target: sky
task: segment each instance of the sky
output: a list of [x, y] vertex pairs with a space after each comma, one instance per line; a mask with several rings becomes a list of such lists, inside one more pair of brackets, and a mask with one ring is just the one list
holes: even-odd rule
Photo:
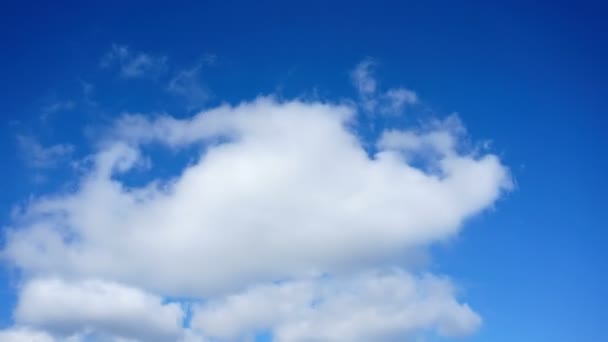
[[105, 1], [102, 6], [71, 2], [26, 3], [6, 1], [0, 5], [0, 100], [2, 105], [0, 133], [0, 341], [417, 341], [601, 341], [608, 302], [606, 175], [608, 170], [605, 108], [608, 104], [608, 7], [600, 2], [468, 2], [464, 5], [446, 1], [294, 2], [174, 1], [167, 3]]

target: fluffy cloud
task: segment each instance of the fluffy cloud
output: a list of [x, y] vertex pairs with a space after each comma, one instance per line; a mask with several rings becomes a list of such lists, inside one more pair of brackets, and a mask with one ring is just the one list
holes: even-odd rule
[[54, 342], [56, 341], [52, 336], [45, 332], [33, 330], [28, 328], [22, 327], [9, 328], [11, 329], [0, 330], [0, 341], [21, 342]]
[[369, 341], [406, 340], [427, 329], [436, 329], [442, 336], [462, 336], [475, 330], [480, 325], [480, 317], [465, 304], [459, 304], [454, 300], [452, 287], [449, 281], [428, 275], [415, 277], [401, 271], [371, 272], [345, 277], [325, 277], [308, 280], [256, 286], [244, 292], [211, 302], [195, 311], [192, 325], [214, 339], [230, 341], [239, 340], [251, 336], [257, 331], [272, 331], [277, 342], [314, 341]]
[[[31, 205], [21, 223], [9, 231], [6, 253], [20, 268], [36, 272], [81, 276], [98, 276], [147, 287], [170, 294], [203, 296], [240, 287], [255, 281], [265, 281], [359, 268], [370, 262], [397, 264], [402, 251], [454, 235], [465, 219], [491, 205], [508, 185], [508, 173], [494, 155], [476, 156], [457, 153], [455, 146], [432, 161], [440, 171], [439, 176], [409, 165], [401, 150], [396, 146], [381, 144], [378, 152], [370, 157], [347, 126], [353, 114], [349, 107], [300, 102], [278, 103], [271, 99], [264, 98], [236, 107], [223, 107], [202, 113], [190, 120], [162, 118], [150, 123], [143, 119], [129, 120], [143, 125], [128, 130], [132, 141], [162, 141], [176, 146], [200, 141], [210, 143], [198, 161], [186, 168], [180, 176], [167, 183], [154, 183], [142, 188], [129, 188], [113, 177], [115, 172], [125, 171], [140, 158], [134, 145], [116, 144], [97, 154], [95, 165], [76, 192], [43, 199]], [[448, 130], [429, 134], [451, 134]], [[410, 132], [412, 139], [424, 139]]]
[[20, 324], [39, 327], [61, 336], [72, 336], [76, 334], [97, 333], [113, 336], [120, 336], [145, 341], [165, 341], [176, 340], [182, 334], [183, 309], [176, 303], [163, 304], [163, 299], [134, 288], [124, 286], [114, 283], [92, 280], [70, 282], [57, 278], [35, 279], [26, 283], [20, 292], [19, 301], [14, 314], [15, 320]]
[[[74, 190], [48, 195], [28, 203], [8, 228], [2, 255], [25, 275], [15, 313], [16, 327], [1, 333], [22, 336], [77, 339], [92, 335], [110, 341], [125, 339], [144, 341], [201, 341], [206, 337], [229, 341], [249, 339], [258, 331], [272, 331], [276, 341], [314, 341], [401, 340], [416, 336], [422, 331], [434, 331], [443, 336], [459, 336], [475, 331], [481, 318], [466, 305], [458, 303], [450, 281], [431, 275], [411, 275], [406, 269], [409, 254], [457, 233], [466, 219], [493, 205], [510, 184], [509, 172], [496, 155], [479, 153], [466, 144], [466, 131], [455, 116], [422, 128], [384, 131], [371, 151], [354, 130], [357, 109], [343, 104], [295, 101], [281, 102], [267, 96], [235, 106], [224, 105], [181, 120], [170, 116], [127, 115], [118, 120], [96, 152], [87, 159], [91, 164]], [[197, 158], [171, 179], [155, 179], [144, 186], [131, 186], [124, 176], [148, 158], [143, 147], [154, 144], [175, 149], [197, 147]], [[187, 298], [195, 308], [191, 323], [183, 306], [165, 300], [172, 297]], [[395, 90], [391, 96], [410, 103], [415, 95]], [[376, 84], [362, 78], [360, 90], [375, 93]]]

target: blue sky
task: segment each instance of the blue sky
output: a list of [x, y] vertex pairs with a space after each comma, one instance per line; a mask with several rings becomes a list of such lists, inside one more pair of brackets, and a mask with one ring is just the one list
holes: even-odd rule
[[[0, 35], [3, 48], [0, 56], [2, 105], [0, 223], [4, 230], [17, 225], [14, 207], [26, 207], [40, 197], [74, 191], [87, 162], [111, 136], [113, 124], [128, 112], [151, 118], [161, 115], [187, 120], [202, 110], [254, 100], [261, 95], [274, 95], [279, 103], [297, 98], [334, 103], [364, 102], [365, 98], [353, 85], [353, 70], [364, 61], [372, 61], [377, 89], [372, 96], [380, 98], [391, 89], [410, 89], [421, 100], [397, 114], [371, 115], [356, 103], [360, 117], [357, 133], [363, 145], [374, 145], [383, 128], [403, 129], [456, 112], [467, 130], [467, 139], [474, 142], [491, 141], [489, 149], [509, 170], [515, 187], [484, 205], [484, 209], [467, 218], [457, 233], [431, 241], [424, 271], [450, 277], [459, 290], [459, 295], [484, 321], [476, 331], [462, 339], [470, 341], [547, 341], [602, 340], [603, 309], [608, 306], [606, 261], [606, 162], [605, 116], [608, 67], [606, 8], [600, 2], [527, 4], [523, 1], [497, 5], [482, 1], [458, 5], [447, 2], [315, 2], [295, 4], [264, 2], [255, 5], [233, 2], [173, 2], [167, 5], [140, 3], [125, 4], [111, 1], [97, 7], [77, 3], [28, 5], [3, 3]], [[136, 187], [153, 180], [176, 176], [195, 159], [199, 147], [185, 146], [176, 151], [153, 144], [140, 147], [155, 164], [149, 171], [137, 170], [118, 176], [125, 185]], [[12, 315], [25, 278], [50, 272], [15, 266], [9, 258], [0, 277], [0, 322], [4, 328], [14, 325]], [[113, 280], [136, 286], [119, 277]]]

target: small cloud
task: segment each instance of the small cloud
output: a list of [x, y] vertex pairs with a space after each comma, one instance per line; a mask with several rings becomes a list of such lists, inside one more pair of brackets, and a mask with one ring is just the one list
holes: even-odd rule
[[17, 135], [17, 142], [21, 153], [21, 157], [23, 158], [27, 165], [33, 168], [46, 169], [56, 167], [58, 163], [69, 157], [74, 152], [74, 147], [69, 144], [58, 144], [47, 147], [41, 145], [35, 138], [22, 135]]
[[129, 48], [126, 46], [113, 44], [110, 51], [103, 56], [101, 62], [101, 67], [108, 67], [116, 60], [123, 60], [128, 59], [130, 55]]
[[376, 91], [377, 83], [374, 74], [374, 70], [376, 66], [376, 62], [369, 58], [366, 58], [356, 66], [356, 67], [351, 73], [351, 79], [354, 85], [357, 89], [360, 95], [373, 95]]
[[83, 95], [87, 98], [91, 97], [95, 89], [95, 88], [94, 84], [91, 83], [84, 80], [80, 80], [80, 81], [82, 88]]
[[395, 88], [391, 88], [384, 92], [379, 91], [378, 83], [375, 76], [375, 69], [378, 65], [372, 58], [366, 58], [355, 67], [351, 74], [351, 80], [359, 95], [360, 105], [365, 112], [372, 113], [378, 112], [384, 114], [397, 114], [402, 113], [406, 105], [413, 105], [418, 103], [418, 96], [414, 91], [401, 87]]
[[125, 78], [130, 78], [153, 77], [157, 76], [166, 70], [166, 66], [167, 58], [164, 56], [155, 56], [141, 52], [131, 51], [129, 47], [124, 45], [119, 45], [113, 44], [109, 52], [102, 57], [100, 64], [102, 68], [108, 68], [117, 65], [120, 71], [121, 76]]
[[418, 98], [416, 93], [412, 91], [405, 88], [392, 88], [387, 91], [383, 96], [385, 103], [384, 109], [391, 113], [397, 113], [402, 112], [405, 106], [409, 104], [410, 105], [416, 104], [418, 102]]
[[181, 70], [174, 75], [167, 87], [167, 91], [173, 94], [184, 98], [189, 109], [199, 108], [207, 102], [211, 97], [210, 91], [203, 83], [200, 79], [200, 74], [203, 66], [215, 64], [216, 58], [214, 55], [206, 55], [199, 63], [192, 68]]
[[57, 101], [46, 105], [41, 108], [41, 111], [44, 116], [52, 114], [57, 112], [73, 110], [75, 108], [75, 104], [72, 100], [69, 100], [65, 101]]
[[211, 53], [207, 53], [202, 56], [201, 61], [202, 64], [210, 66], [215, 66], [217, 63], [217, 55]]

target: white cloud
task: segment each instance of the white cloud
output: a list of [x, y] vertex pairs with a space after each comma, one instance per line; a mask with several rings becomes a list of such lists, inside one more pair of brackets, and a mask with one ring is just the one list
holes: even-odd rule
[[[145, 342], [152, 341], [175, 342], [209, 342], [198, 334], [193, 332], [188, 329], [183, 329], [182, 336], [177, 339], [170, 339], [162, 340], [156, 337], [149, 340], [145, 340], [133, 339], [121, 336], [111, 335], [89, 331], [81, 333], [76, 333], [72, 335], [56, 335], [44, 330], [21, 325], [11, 327], [0, 331], [0, 341], [13, 342], [103, 342]], [[143, 330], [148, 328], [140, 325], [139, 328]]]
[[47, 147], [41, 145], [35, 138], [18, 134], [17, 139], [18, 146], [21, 152], [21, 156], [28, 165], [35, 168], [49, 168], [54, 167], [59, 163], [63, 161], [73, 153], [74, 147], [68, 144], [58, 144]]
[[[294, 102], [278, 103], [267, 97], [235, 107], [220, 107], [185, 120], [162, 117], [152, 123], [142, 118], [130, 118], [129, 139], [161, 141], [176, 146], [202, 141], [212, 142], [198, 162], [186, 168], [180, 176], [167, 183], [154, 183], [144, 188], [129, 188], [111, 175], [128, 170], [140, 157], [135, 146], [117, 144], [98, 153], [95, 166], [76, 192], [43, 199], [32, 204], [23, 220], [10, 229], [6, 253], [14, 263], [25, 270], [83, 276], [96, 276], [154, 289], [168, 294], [205, 296], [216, 292], [241, 288], [243, 284], [327, 272], [339, 272], [377, 262], [398, 264], [403, 251], [449, 237], [458, 232], [463, 220], [490, 206], [509, 185], [508, 172], [495, 155], [473, 156], [451, 150], [435, 159], [442, 177], [409, 165], [399, 149], [383, 148], [371, 159], [347, 125], [353, 114], [351, 108], [327, 104]], [[450, 134], [440, 131], [432, 134]]]
[[357, 90], [359, 95], [360, 105], [364, 111], [369, 113], [392, 114], [398, 114], [402, 113], [406, 105], [413, 105], [418, 103], [418, 95], [413, 91], [402, 87], [396, 88], [391, 88], [384, 92], [378, 91], [378, 83], [375, 76], [375, 70], [378, 64], [373, 60], [368, 58], [360, 62], [351, 73], [351, 81]]
[[45, 332], [41, 331], [33, 330], [29, 328], [23, 327], [15, 327], [10, 329], [0, 330], [0, 341], [15, 342], [54, 342], [56, 341], [52, 336]]
[[108, 52], [101, 58], [101, 66], [106, 68], [117, 64], [121, 75], [125, 78], [154, 77], [165, 71], [166, 67], [167, 58], [163, 56], [155, 56], [141, 52], [134, 52], [127, 46], [113, 44], [109, 52]]
[[414, 157], [423, 157], [431, 160], [443, 157], [452, 157], [465, 147], [467, 140], [465, 142], [466, 130], [457, 115], [454, 114], [441, 121], [436, 120], [430, 123], [428, 127], [418, 130], [387, 130], [383, 132], [377, 145], [381, 149], [399, 150], [405, 158], [409, 160]]
[[192, 326], [212, 338], [222, 341], [243, 340], [254, 335], [256, 331], [272, 331], [276, 342], [319, 341], [402, 341], [428, 330], [437, 330], [441, 336], [460, 336], [468, 334], [477, 329], [482, 319], [466, 305], [455, 301], [453, 288], [449, 281], [429, 275], [416, 277], [401, 271], [379, 272], [375, 271], [346, 277], [322, 277], [316, 279], [255, 286], [244, 292], [213, 301], [195, 310]]
[[14, 313], [15, 321], [19, 324], [40, 328], [59, 336], [70, 336], [95, 333], [134, 339], [144, 341], [168, 341], [175, 340], [182, 335], [182, 320], [184, 314], [179, 304], [173, 303], [164, 304], [161, 297], [145, 293], [140, 290], [115, 283], [92, 280], [70, 282], [57, 278], [32, 279], [20, 290], [19, 301]]
[[[455, 115], [422, 127], [383, 131], [372, 154], [363, 147], [371, 145], [351, 130], [357, 119], [356, 107], [315, 101], [279, 101], [269, 96], [234, 106], [224, 105], [181, 119], [170, 116], [126, 115], [117, 120], [91, 157], [78, 184], [66, 192], [47, 195], [29, 202], [8, 228], [2, 257], [18, 268], [24, 277], [14, 314], [15, 326], [0, 333], [41, 342], [71, 339], [75, 342], [91, 339], [106, 341], [203, 341], [208, 338], [230, 341], [246, 341], [259, 331], [271, 330], [277, 341], [391, 341], [418, 336], [429, 331], [444, 336], [461, 336], [475, 331], [482, 320], [468, 305], [459, 303], [450, 281], [430, 274], [419, 276], [408, 272], [409, 256], [437, 241], [448, 239], [458, 233], [466, 219], [492, 206], [511, 185], [509, 172], [496, 155], [469, 148], [465, 128]], [[142, 186], [133, 186], [123, 176], [148, 159], [145, 146], [153, 143], [173, 149], [198, 148], [195, 160], [170, 179], [158, 178]], [[352, 76], [363, 99], [374, 100], [374, 112], [395, 112], [418, 101], [416, 94], [402, 87], [379, 92], [368, 63]], [[62, 154], [60, 148], [48, 150], [30, 142], [30, 153], [43, 161]], [[127, 60], [132, 56], [127, 48], [115, 46], [112, 59]], [[191, 302], [184, 306], [165, 300], [176, 297]], [[196, 307], [190, 327], [187, 305]]]

